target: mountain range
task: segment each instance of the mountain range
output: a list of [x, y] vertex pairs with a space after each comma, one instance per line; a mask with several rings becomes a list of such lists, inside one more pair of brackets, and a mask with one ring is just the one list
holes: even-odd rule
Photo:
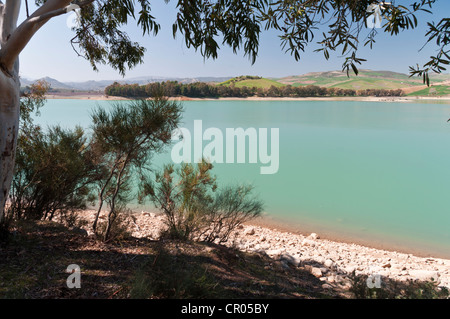
[[21, 86], [24, 87], [28, 86], [38, 80], [44, 80], [49, 83], [52, 89], [86, 91], [103, 91], [108, 86], [116, 82], [123, 84], [135, 84], [144, 85], [150, 83], [168, 81], [177, 81], [181, 83], [208, 82], [223, 82], [233, 77], [207, 77], [187, 78], [165, 77], [147, 76], [149, 77], [140, 77], [117, 80], [107, 80], [95, 81], [91, 80], [82, 82], [61, 82], [56, 79], [48, 77], [32, 80], [25, 78], [21, 78]]
[[[233, 82], [236, 86], [246, 86], [267, 87], [273, 85], [277, 86], [288, 85], [297, 86], [314, 85], [324, 87], [333, 87], [345, 89], [401, 89], [413, 92], [424, 88], [422, 79], [418, 77], [410, 77], [406, 74], [389, 71], [360, 70], [358, 77], [352, 74], [348, 77], [346, 73], [341, 71], [316, 72], [299, 75], [295, 75], [278, 78], [263, 78]], [[232, 77], [208, 77], [186, 78], [148, 76], [117, 80], [90, 81], [80, 82], [62, 82], [49, 77], [41, 78], [49, 83], [52, 89], [63, 90], [88, 91], [94, 91], [103, 92], [106, 87], [116, 82], [123, 84], [134, 84], [143, 85], [154, 82], [173, 81], [177, 81], [184, 84], [189, 83], [201, 82], [223, 84], [227, 84]], [[448, 86], [450, 83], [450, 74], [433, 74], [430, 76], [432, 84]], [[21, 78], [21, 83], [23, 87], [31, 84], [37, 80]]]

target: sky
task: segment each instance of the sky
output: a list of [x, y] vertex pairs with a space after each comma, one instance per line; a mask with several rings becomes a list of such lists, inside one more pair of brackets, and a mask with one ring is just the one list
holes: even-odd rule
[[[276, 32], [268, 31], [261, 33], [259, 53], [256, 63], [252, 65], [242, 50], [235, 55], [229, 47], [221, 47], [218, 59], [205, 60], [200, 53], [186, 47], [180, 34], [174, 39], [172, 33], [172, 26], [176, 16], [176, 1], [172, 0], [167, 4], [162, 0], [153, 0], [152, 5], [152, 13], [161, 25], [161, 29], [157, 36], [143, 36], [141, 31], [134, 22], [125, 28], [133, 41], [137, 41], [146, 48], [144, 63], [126, 72], [125, 79], [144, 76], [177, 77], [230, 77], [242, 75], [254, 75], [276, 78], [307, 73], [342, 69], [343, 58], [336, 54], [326, 60], [321, 53], [312, 52], [319, 46], [312, 44], [307, 48], [300, 61], [295, 61], [294, 57], [281, 48], [281, 42]], [[76, 55], [70, 44], [70, 39], [75, 35], [68, 25], [71, 18], [70, 14], [53, 18], [37, 32], [20, 56], [20, 77], [34, 80], [47, 76], [65, 82], [78, 82], [92, 80], [113, 80], [124, 79], [117, 71], [108, 66], [99, 65], [99, 72], [93, 71], [88, 61]], [[367, 59], [360, 67], [361, 69], [386, 70], [408, 74], [409, 66], [426, 63], [430, 55], [435, 55], [436, 46], [429, 45], [420, 51], [426, 41], [426, 21], [438, 21], [450, 13], [450, 0], [440, 0], [435, 6], [432, 15], [425, 13], [419, 15], [420, 26], [416, 29], [404, 31], [400, 35], [392, 37], [379, 31], [374, 48], [361, 48], [358, 52], [359, 57]], [[23, 4], [19, 22], [25, 19], [25, 7]], [[397, 4], [410, 3], [413, 1], [397, 1]], [[33, 5], [29, 9], [33, 13]]]

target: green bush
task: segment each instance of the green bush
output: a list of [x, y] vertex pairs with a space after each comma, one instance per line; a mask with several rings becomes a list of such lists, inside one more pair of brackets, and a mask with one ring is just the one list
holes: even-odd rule
[[109, 234], [118, 205], [125, 203], [130, 200], [125, 198], [128, 186], [133, 183], [133, 178], [147, 170], [152, 156], [163, 151], [166, 146], [170, 144], [172, 131], [178, 126], [181, 115], [182, 107], [178, 102], [170, 101], [162, 95], [158, 95], [151, 100], [133, 100], [126, 103], [115, 103], [109, 110], [99, 107], [92, 112], [93, 148], [100, 164], [101, 169], [104, 173], [102, 177], [97, 180], [98, 188], [98, 210], [92, 228], [96, 231], [98, 218], [104, 203], [108, 202], [108, 223], [104, 235], [104, 241], [109, 240]]
[[450, 298], [449, 290], [444, 287], [439, 287], [437, 283], [432, 281], [427, 281], [409, 280], [402, 282], [387, 278], [383, 278], [381, 282], [381, 287], [377, 288], [369, 288], [367, 284], [368, 275], [356, 275], [354, 271], [349, 277], [351, 282], [350, 292], [352, 293], [354, 298], [359, 299], [446, 299]]
[[156, 175], [155, 183], [147, 182], [143, 188], [143, 195], [149, 195], [155, 206], [163, 212], [167, 228], [161, 236], [173, 239], [192, 240], [198, 240], [221, 243], [227, 241], [231, 233], [241, 224], [259, 216], [263, 208], [263, 203], [252, 194], [253, 187], [247, 185], [241, 186], [230, 186], [222, 188], [217, 188], [216, 179], [210, 172], [213, 167], [210, 163], [203, 161], [195, 166], [187, 163], [183, 164], [176, 170], [173, 165], [167, 165], [162, 172]]
[[[111, 220], [110, 222], [106, 221], [108, 220], [99, 222], [96, 231], [97, 236], [104, 239], [107, 231], [108, 231], [108, 235], [105, 240], [109, 242], [114, 241], [119, 241], [129, 239], [131, 236], [131, 231], [133, 220], [132, 211], [124, 207], [120, 207], [115, 210], [115, 212], [110, 216]], [[108, 224], [111, 224], [110, 228], [108, 228]]]
[[7, 213], [8, 217], [15, 220], [26, 219], [47, 219], [52, 220], [55, 214], [64, 214], [85, 208], [88, 202], [92, 200], [90, 187], [95, 175], [95, 165], [92, 160], [92, 156], [83, 130], [79, 127], [73, 130], [61, 128], [57, 126], [50, 128], [45, 134], [40, 127], [32, 127], [20, 133], [16, 159], [15, 172], [10, 193], [10, 201]]
[[150, 259], [139, 268], [134, 277], [130, 291], [130, 298], [137, 299], [160, 298], [168, 299], [166, 298], [183, 299], [192, 298], [196, 299], [203, 298], [215, 298], [219, 297], [219, 288], [216, 281], [207, 268], [200, 267], [195, 263], [191, 263], [189, 259], [186, 255], [180, 255], [178, 251], [171, 252], [161, 246], [158, 251], [155, 257]]

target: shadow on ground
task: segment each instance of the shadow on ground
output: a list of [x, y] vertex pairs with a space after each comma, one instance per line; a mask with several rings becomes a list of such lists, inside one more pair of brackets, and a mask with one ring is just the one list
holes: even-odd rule
[[[50, 222], [26, 222], [16, 226], [6, 243], [0, 247], [0, 298], [55, 299], [59, 298], [100, 299], [115, 298], [119, 299], [174, 298], [206, 298], [210, 299], [233, 298], [262, 298], [313, 299], [358, 297], [365, 298], [374, 297], [372, 290], [366, 290], [364, 278], [355, 276], [351, 291], [331, 287], [323, 288], [324, 283], [303, 268], [294, 267], [273, 259], [264, 254], [254, 253], [250, 254], [217, 245], [171, 241], [156, 241], [132, 238], [118, 242], [106, 244], [95, 239], [72, 231], [59, 224]], [[80, 280], [81, 288], [68, 289], [67, 280], [70, 274], [66, 272], [67, 267], [74, 264], [81, 268]], [[396, 294], [386, 294], [375, 293], [375, 297], [395, 298], [400, 291], [406, 287], [394, 282]], [[431, 294], [430, 297], [440, 296]]]

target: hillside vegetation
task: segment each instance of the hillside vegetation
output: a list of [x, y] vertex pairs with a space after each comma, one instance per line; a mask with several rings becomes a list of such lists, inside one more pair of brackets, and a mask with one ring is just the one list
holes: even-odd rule
[[257, 76], [238, 76], [218, 84], [220, 86], [234, 86], [240, 88], [244, 87], [253, 88], [253, 87], [258, 88], [270, 88], [272, 85], [276, 87], [281, 87], [285, 85], [285, 84], [270, 79], [264, 78]]
[[402, 89], [406, 95], [415, 96], [440, 96], [450, 94], [450, 74], [431, 75], [431, 80], [433, 88], [429, 88], [423, 85], [422, 79], [418, 77], [410, 77], [406, 74], [389, 71], [383, 71], [361, 70], [358, 76], [354, 75], [347, 76], [345, 72], [338, 71], [316, 72], [299, 75], [271, 79], [258, 76], [239, 76], [217, 84], [218, 86], [222, 86], [240, 88], [244, 87], [262, 89], [268, 89], [272, 86], [279, 88], [290, 85], [293, 87], [300, 87], [315, 86], [325, 88], [330, 88], [348, 90], [393, 90]]
[[163, 91], [165, 95], [172, 97], [208, 98], [235, 97], [243, 98], [256, 96], [261, 97], [325, 97], [348, 96], [402, 96], [406, 95], [417, 96], [441, 96], [450, 94], [450, 74], [444, 74], [431, 76], [431, 89], [422, 83], [422, 79], [417, 77], [411, 78], [408, 75], [389, 71], [378, 71], [362, 70], [358, 76], [354, 75], [347, 76], [346, 72], [336, 71], [311, 73], [275, 79], [247, 75], [235, 77], [219, 83], [196, 82], [187, 84], [174, 81], [157, 82], [144, 85], [134, 84], [121, 84], [117, 82], [105, 88], [105, 94], [113, 96], [146, 98], [153, 96], [154, 92]]
[[450, 95], [450, 86], [448, 85], [437, 85], [435, 86], [427, 87], [414, 92], [407, 94], [410, 96], [437, 96]]
[[[381, 71], [361, 70], [358, 76], [352, 75], [349, 78], [345, 72], [335, 71], [309, 73], [302, 75], [291, 76], [276, 79], [277, 82], [288, 85], [297, 86], [317, 85], [318, 86], [324, 87], [361, 90], [364, 89], [399, 89], [410, 88], [414, 89], [416, 87], [421, 88], [423, 84], [422, 79], [417, 77], [411, 79], [408, 75], [400, 73], [388, 71]], [[438, 84], [450, 80], [450, 75], [446, 74], [439, 75], [431, 76], [431, 83]]]

